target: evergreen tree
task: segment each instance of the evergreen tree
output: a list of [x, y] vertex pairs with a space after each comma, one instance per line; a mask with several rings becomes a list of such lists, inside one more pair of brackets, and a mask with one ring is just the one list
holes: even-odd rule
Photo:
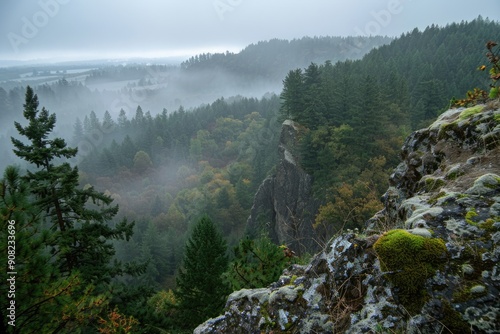
[[144, 113], [139, 104], [138, 107], [137, 106], [135, 116], [133, 119], [134, 124], [140, 128], [142, 127], [145, 121]]
[[126, 112], [122, 109], [120, 109], [119, 115], [117, 120], [118, 124], [119, 127], [123, 130], [124, 130], [128, 127], [129, 123], [129, 121], [126, 115]]
[[116, 124], [112, 118], [110, 113], [106, 110], [104, 114], [103, 119], [102, 126], [105, 131], [108, 131], [112, 129]]
[[286, 247], [273, 244], [268, 236], [263, 236], [255, 240], [247, 238], [241, 240], [238, 246], [234, 248], [235, 259], [230, 263], [228, 272], [225, 275], [233, 290], [239, 290], [243, 288], [259, 288], [264, 287], [276, 281], [282, 273], [283, 269], [292, 262], [292, 258], [285, 256], [284, 250]]
[[84, 135], [88, 135], [87, 136], [91, 134], [92, 130], [89, 117], [86, 115], [84, 118], [83, 125], [83, 129]]
[[177, 287], [175, 294], [179, 302], [180, 316], [183, 326], [189, 328], [193, 328], [207, 319], [214, 316], [219, 315], [224, 305], [225, 299], [228, 292], [228, 288], [223, 281], [222, 275], [226, 270], [228, 265], [228, 261], [226, 253], [227, 247], [225, 241], [217, 230], [210, 218], [203, 216], [195, 226], [191, 236], [186, 245], [183, 267], [180, 271], [177, 280]]
[[89, 116], [90, 127], [91, 131], [99, 131], [101, 128], [101, 124], [95, 112], [93, 111], [92, 110]]
[[[53, 260], [46, 247], [55, 235], [49, 230], [42, 228], [40, 221], [43, 211], [32, 202], [28, 183], [21, 178], [19, 168], [8, 166], [4, 173], [4, 177], [0, 182], [0, 218], [3, 226], [0, 232], [0, 240], [1, 260], [14, 275], [10, 274], [5, 270], [0, 273], [1, 282], [8, 282], [8, 278], [15, 276], [15, 295], [9, 300], [8, 296], [10, 287], [6, 284], [1, 284], [0, 293], [5, 297], [0, 299], [2, 321], [0, 325], [0, 333], [41, 333], [72, 332], [86, 326], [90, 317], [100, 312], [106, 305], [104, 296], [91, 296], [92, 287], [88, 286], [82, 294], [81, 280], [76, 271], [72, 271], [69, 275], [61, 276], [58, 266]], [[8, 317], [11, 301], [15, 301], [15, 322], [8, 324], [14, 318]], [[7, 256], [15, 250], [15, 257]]]
[[75, 122], [74, 127], [73, 143], [74, 145], [78, 145], [83, 138], [84, 137], [84, 133], [83, 124], [80, 119], [81, 118], [77, 118]]
[[76, 155], [77, 149], [68, 147], [62, 138], [48, 139], [56, 123], [56, 114], [51, 114], [43, 107], [41, 111], [38, 110], [38, 97], [28, 85], [26, 92], [23, 116], [29, 121], [26, 127], [15, 121], [15, 126], [21, 136], [26, 137], [27, 141], [11, 138], [15, 154], [37, 168], [28, 171], [23, 178], [29, 185], [32, 194], [36, 200], [35, 204], [45, 213], [42, 218], [45, 228], [54, 232], [48, 245], [58, 264], [59, 270], [63, 276], [68, 276], [74, 270], [79, 270], [84, 281], [95, 284], [108, 281], [113, 277], [124, 272], [120, 264], [108, 265], [114, 254], [114, 246], [109, 242], [113, 239], [129, 239], [132, 234], [133, 223], [129, 223], [125, 220], [112, 227], [107, 223], [118, 213], [118, 206], [111, 206], [112, 198], [90, 187], [79, 189], [79, 176], [77, 167], [72, 167], [68, 162], [59, 162], [63, 159], [70, 159]]
[[289, 72], [283, 82], [283, 90], [280, 96], [282, 100], [282, 104], [280, 110], [281, 115], [282, 119], [289, 119], [296, 120], [299, 116], [303, 109], [303, 103], [304, 81], [303, 75], [301, 69], [297, 69]]

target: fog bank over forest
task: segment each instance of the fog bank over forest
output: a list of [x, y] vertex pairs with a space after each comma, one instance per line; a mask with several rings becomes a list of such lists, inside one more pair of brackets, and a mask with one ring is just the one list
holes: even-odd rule
[[[388, 43], [393, 39], [386, 37], [304, 37], [288, 41], [276, 39], [254, 43], [237, 53], [203, 53], [181, 61], [177, 59], [129, 59], [98, 61], [86, 61], [46, 64], [34, 64], [0, 68], [0, 119], [2, 139], [6, 140], [15, 133], [13, 121], [22, 121], [22, 109], [25, 87], [31, 85], [39, 97], [41, 105], [57, 115], [58, 121], [54, 134], [71, 140], [76, 119], [82, 121], [93, 112], [100, 120], [107, 110], [115, 120], [122, 109], [129, 118], [134, 115], [138, 106], [153, 116], [164, 111], [169, 113], [180, 108], [189, 109], [212, 102], [221, 97], [228, 98], [236, 96], [260, 98], [281, 92], [283, 78], [290, 69], [307, 67], [311, 62], [322, 63], [326, 61], [336, 62], [348, 59], [358, 59], [375, 47]], [[8, 145], [3, 145], [2, 153], [5, 157], [0, 168], [14, 162]]]

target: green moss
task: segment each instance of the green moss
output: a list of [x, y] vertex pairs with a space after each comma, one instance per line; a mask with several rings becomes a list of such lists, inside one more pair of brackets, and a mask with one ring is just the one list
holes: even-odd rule
[[433, 196], [428, 200], [428, 204], [434, 205], [433, 204], [437, 203], [438, 199], [439, 199], [447, 195], [447, 193], [443, 191], [442, 191], [437, 194]]
[[446, 123], [442, 124], [440, 129], [438, 133], [438, 139], [441, 140], [447, 139], [449, 136], [448, 132], [460, 133], [460, 129], [458, 125], [458, 122], [453, 122], [451, 123]]
[[469, 290], [471, 294], [477, 296], [485, 296], [487, 292], [486, 288], [484, 285], [479, 284], [472, 286]]
[[374, 331], [378, 334], [402, 334], [406, 332], [402, 329], [386, 328], [381, 324], [379, 323], [377, 324], [376, 325]]
[[472, 219], [477, 216], [479, 216], [478, 215], [474, 208], [473, 208], [467, 212], [465, 218], [466, 222], [471, 225], [476, 226], [479, 224]]
[[478, 106], [471, 107], [466, 109], [460, 113], [459, 118], [460, 120], [464, 120], [471, 117], [472, 116], [481, 112], [482, 110], [483, 112], [484, 106], [482, 105], [476, 105]]
[[460, 313], [453, 309], [453, 308], [449, 303], [444, 301], [443, 304], [443, 308], [442, 312], [443, 318], [439, 321], [446, 327], [442, 333], [469, 333], [471, 329], [469, 324], [465, 321]]
[[455, 169], [451, 171], [446, 175], [446, 179], [451, 180], [455, 180], [460, 176], [464, 175], [464, 174], [463, 170], [458, 169], [460, 168], [455, 168]]
[[471, 264], [467, 263], [465, 263], [461, 265], [461, 271], [463, 275], [464, 276], [468, 275], [472, 275], [474, 272], [474, 268]]
[[497, 189], [499, 187], [500, 181], [500, 177], [493, 175], [494, 182], [492, 179], [491, 183], [487, 182], [485, 182], [483, 183], [484, 187], [491, 189]]
[[437, 270], [442, 268], [448, 256], [447, 250], [443, 240], [435, 238], [425, 238], [421, 236], [414, 235], [405, 230], [398, 229], [389, 231], [382, 235], [374, 245], [374, 249], [381, 263], [381, 269], [387, 273], [387, 277], [393, 284], [400, 301], [411, 314], [418, 313], [428, 297], [425, 287], [425, 282], [434, 275]]
[[496, 113], [494, 116], [494, 119], [495, 121], [500, 123], [500, 113]]
[[461, 303], [466, 302], [472, 299], [472, 295], [468, 286], [467, 286], [454, 290], [452, 298], [452, 301], [456, 303]]
[[465, 281], [462, 286], [455, 290], [452, 297], [452, 301], [458, 303], [463, 303], [471, 300], [477, 298], [487, 295], [487, 291], [482, 281], [480, 280], [473, 280], [471, 281]]
[[467, 275], [463, 275], [467, 282], [466, 284], [473, 284], [470, 282], [474, 282], [474, 284], [481, 284], [482, 276], [482, 272], [486, 270], [492, 270], [495, 263], [491, 261], [482, 261], [483, 255], [487, 250], [483, 247], [481, 247], [473, 243], [465, 246], [463, 250], [460, 258], [452, 261], [452, 263], [461, 267], [465, 264], [471, 265], [474, 270], [473, 272], [468, 272]]
[[441, 179], [430, 178], [426, 178], [428, 179], [425, 179], [425, 189], [427, 192], [431, 192], [439, 189], [442, 187], [447, 183]]
[[260, 316], [264, 318], [264, 322], [261, 324], [260, 329], [274, 328], [276, 326], [276, 322], [272, 321], [271, 317], [268, 311], [269, 302], [265, 302], [260, 309]]
[[487, 220], [483, 222], [478, 225], [480, 228], [485, 230], [488, 232], [492, 233], [496, 231], [498, 229], [496, 228], [495, 228], [494, 224], [496, 221], [500, 221], [499, 217], [494, 217], [496, 218], [491, 218], [485, 219]]

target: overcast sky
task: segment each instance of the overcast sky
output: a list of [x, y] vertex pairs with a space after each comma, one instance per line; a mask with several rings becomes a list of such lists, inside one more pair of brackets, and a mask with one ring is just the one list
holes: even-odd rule
[[204, 52], [222, 52], [227, 50], [237, 52], [249, 44], [274, 38], [289, 39], [311, 36], [385, 35], [398, 36], [417, 27], [421, 30], [433, 23], [443, 25], [451, 22], [470, 21], [479, 15], [500, 22], [500, 0], [459, 0], [447, 1], [423, 0], [174, 0], [0, 0], [0, 60], [22, 60], [41, 59], [64, 60], [140, 57], [188, 56]]

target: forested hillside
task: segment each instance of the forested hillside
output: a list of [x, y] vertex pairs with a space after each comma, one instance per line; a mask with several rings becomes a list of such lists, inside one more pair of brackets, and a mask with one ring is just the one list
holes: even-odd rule
[[[110, 146], [93, 151], [82, 160], [80, 167], [82, 184], [92, 184], [111, 195], [121, 207], [120, 214], [136, 221], [136, 232], [131, 243], [120, 254], [125, 258], [138, 257], [144, 260], [154, 255], [151, 264], [155, 275], [142, 277], [161, 287], [171, 282], [182, 257], [184, 238], [192, 223], [203, 214], [207, 214], [218, 223], [226, 238], [234, 245], [243, 234], [253, 196], [262, 179], [267, 175], [276, 161], [277, 133], [280, 127], [276, 120], [280, 102], [276, 95], [261, 100], [241, 98], [232, 101], [221, 99], [205, 107], [200, 107], [188, 112], [182, 109], [168, 115], [164, 112], [154, 117], [138, 108], [135, 116], [129, 120], [122, 114], [117, 121], [110, 120], [114, 129], [104, 136], [103, 142], [111, 142]], [[80, 134], [86, 136], [107, 125], [96, 119], [91, 119]], [[82, 138], [76, 137], [75, 142], [80, 142]]]
[[361, 60], [332, 63], [312, 64], [303, 70], [297, 69], [289, 72], [285, 79], [282, 95], [281, 119], [290, 118], [304, 126], [301, 149], [302, 165], [314, 178], [316, 195], [326, 203], [320, 210], [316, 223], [318, 229], [324, 229], [328, 234], [343, 227], [352, 228], [359, 227], [380, 207], [379, 200], [387, 186], [388, 171], [395, 166], [402, 141], [410, 131], [426, 125], [451, 105], [455, 98], [463, 97], [471, 87], [488, 88], [489, 78], [479, 75], [478, 69], [486, 60], [486, 42], [497, 37], [500, 32], [499, 24], [478, 18], [470, 23], [451, 24], [445, 27], [430, 26], [423, 31], [414, 30], [401, 36], [390, 44], [373, 50]]
[[274, 39], [267, 41], [262, 41], [248, 46], [238, 53], [229, 53], [203, 54], [192, 57], [181, 64], [182, 68], [188, 72], [200, 70], [211, 70], [218, 69], [234, 75], [239, 75], [246, 81], [251, 81], [257, 80], [261, 82], [270, 81], [279, 83], [290, 69], [298, 67], [304, 67], [312, 63], [322, 63], [328, 60], [332, 62], [342, 61], [348, 59], [359, 59], [373, 48], [390, 43], [392, 38], [379, 36], [367, 37], [304, 37], [299, 39], [289, 40]]

